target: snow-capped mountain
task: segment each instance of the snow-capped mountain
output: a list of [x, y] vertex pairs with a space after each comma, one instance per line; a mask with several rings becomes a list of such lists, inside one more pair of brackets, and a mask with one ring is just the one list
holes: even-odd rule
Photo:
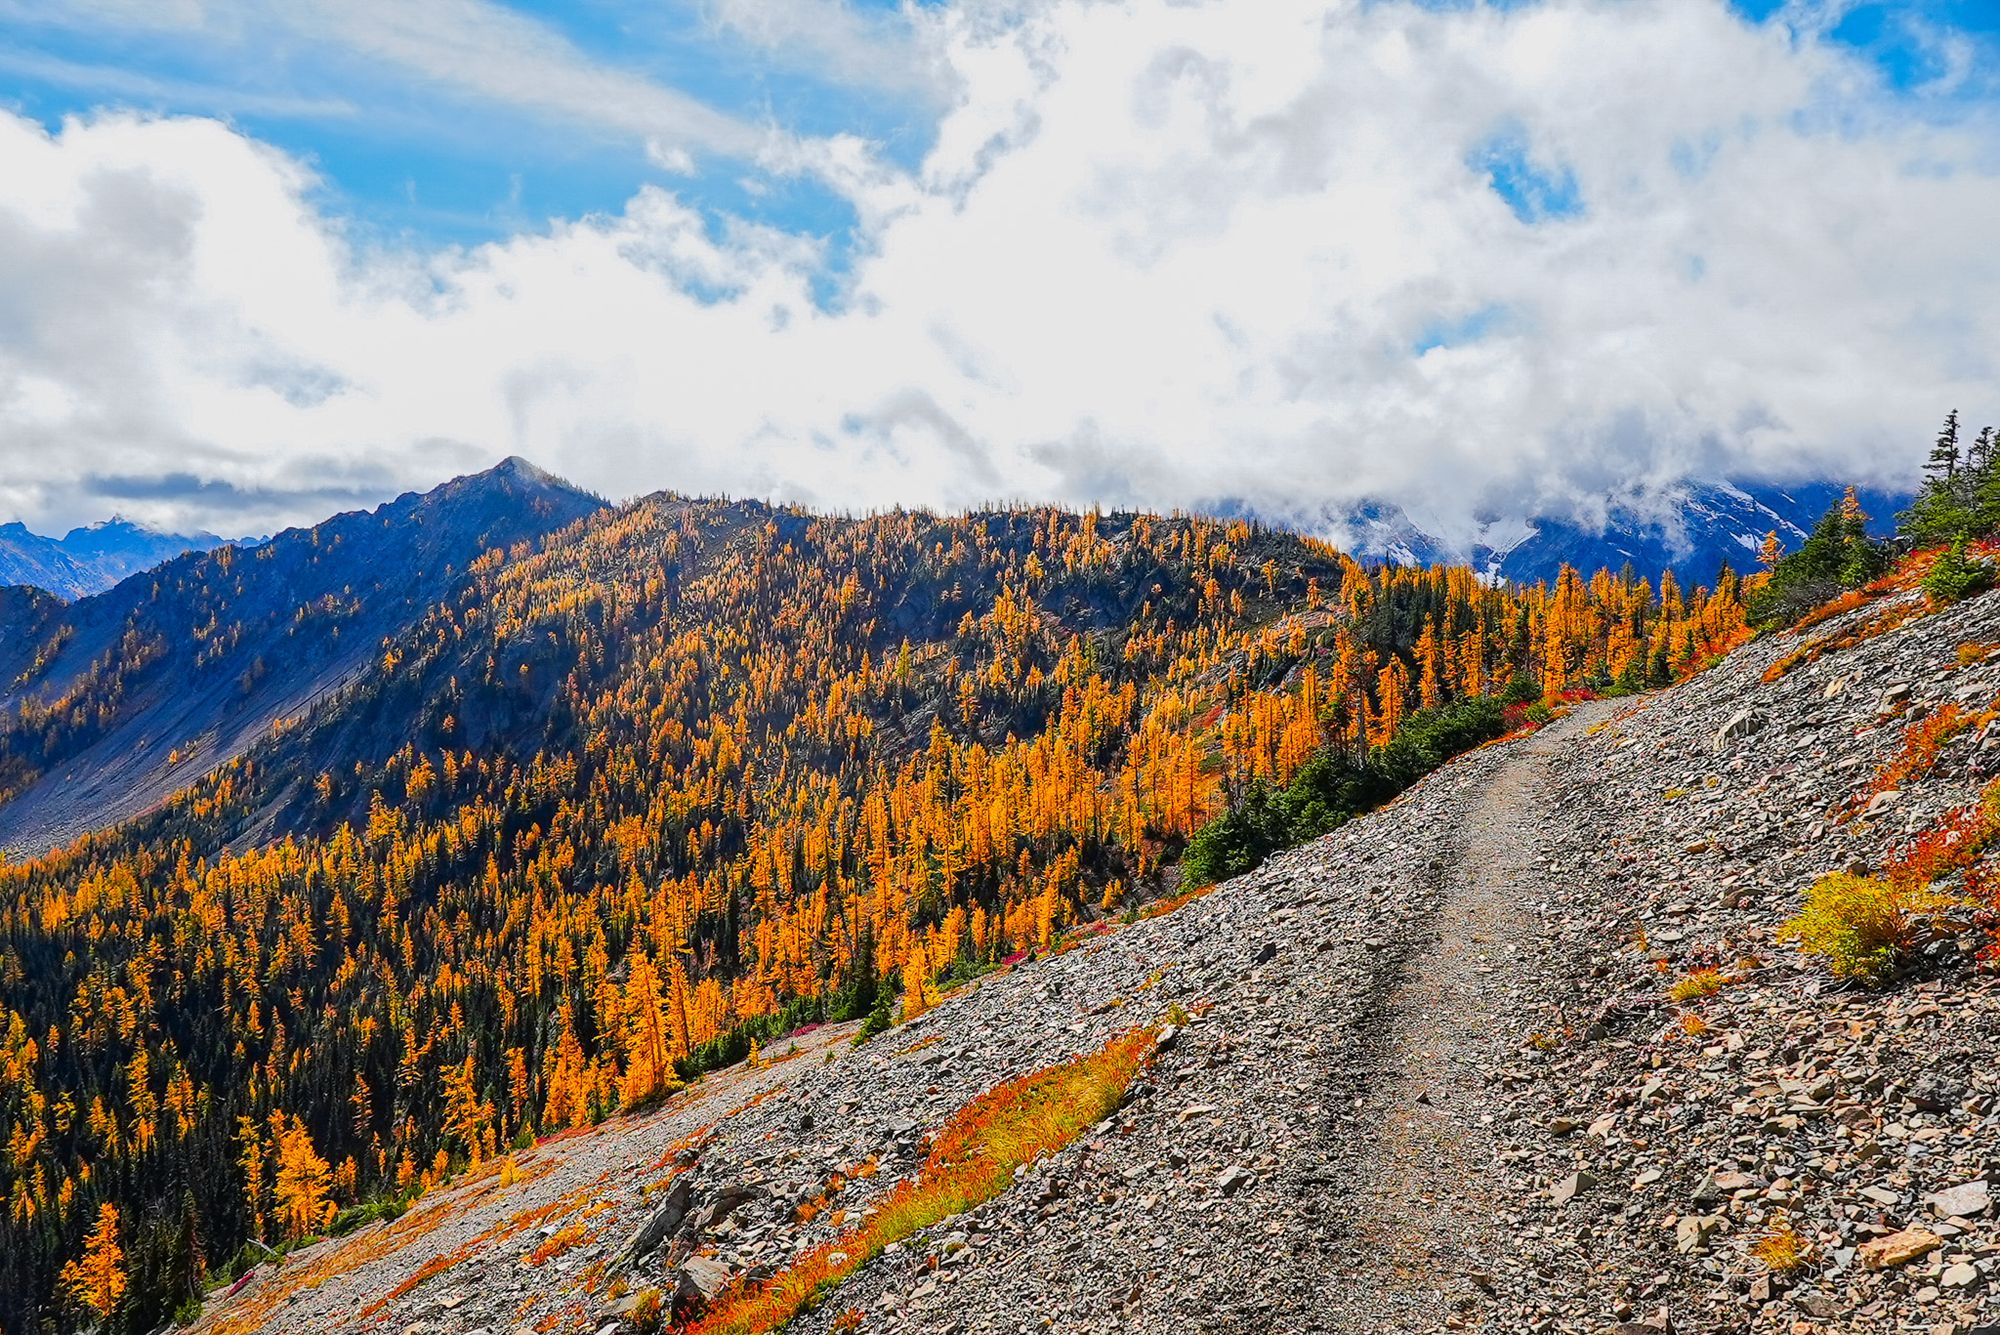
[[[1376, 503], [1359, 507], [1338, 525], [1351, 549], [1364, 557], [1408, 563], [1466, 562], [1499, 579], [1525, 583], [1554, 579], [1566, 563], [1585, 573], [1629, 564], [1650, 579], [1670, 569], [1684, 585], [1711, 584], [1725, 562], [1740, 572], [1753, 568], [1766, 535], [1775, 532], [1786, 550], [1795, 550], [1825, 512], [1844, 498], [1845, 486], [1822, 482], [1788, 486], [1724, 483], [1685, 483], [1666, 494], [1637, 500], [1606, 499], [1601, 525], [1568, 518], [1490, 519], [1470, 542], [1457, 543], [1434, 536], [1400, 507]], [[1884, 536], [1893, 530], [1895, 515], [1909, 503], [1909, 496], [1865, 490], [1858, 493], [1871, 531]]]

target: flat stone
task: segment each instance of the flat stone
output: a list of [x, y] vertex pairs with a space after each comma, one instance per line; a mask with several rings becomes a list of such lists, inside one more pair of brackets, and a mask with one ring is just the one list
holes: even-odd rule
[[1597, 1182], [1596, 1178], [1587, 1171], [1578, 1171], [1559, 1181], [1550, 1190], [1550, 1196], [1556, 1206], [1561, 1207], [1595, 1187]]
[[1692, 1255], [1706, 1250], [1708, 1237], [1722, 1227], [1722, 1220], [1715, 1216], [1684, 1216], [1676, 1223], [1676, 1248], [1683, 1255]]
[[1932, 1194], [1927, 1199], [1932, 1210], [1939, 1218], [1975, 1218], [1986, 1214], [1991, 1209], [1992, 1199], [1989, 1184], [1983, 1180], [1974, 1180]]
[[1874, 1240], [1861, 1246], [1858, 1253], [1864, 1267], [1872, 1271], [1899, 1267], [1922, 1258], [1942, 1245], [1943, 1240], [1931, 1231], [1921, 1228], [1910, 1228], [1888, 1236]]
[[696, 1300], [705, 1303], [711, 1300], [728, 1286], [735, 1273], [730, 1267], [710, 1257], [691, 1257], [680, 1265], [675, 1272], [674, 1291], [677, 1305]]
[[1899, 789], [1889, 789], [1878, 794], [1872, 799], [1862, 813], [1864, 819], [1872, 818], [1887, 810], [1901, 800], [1902, 794]]

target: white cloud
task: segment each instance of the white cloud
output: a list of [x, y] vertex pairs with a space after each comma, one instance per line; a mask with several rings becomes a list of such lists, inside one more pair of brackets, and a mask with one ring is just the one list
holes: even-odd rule
[[702, 0], [702, 9], [709, 23], [824, 79], [867, 88], [899, 90], [934, 95], [942, 92], [937, 83], [942, 73], [927, 50], [925, 38], [934, 25], [920, 6], [911, 5], [905, 10], [860, 10], [846, 0]]
[[428, 81], [484, 98], [550, 113], [572, 121], [735, 156], [753, 156], [772, 134], [644, 77], [589, 58], [552, 29], [490, 0], [341, 0], [334, 4], [294, 0], [265, 10], [303, 33], [404, 69]]
[[[60, 522], [96, 516], [109, 493], [156, 519], [243, 530], [317, 515], [325, 495], [414, 485], [516, 452], [616, 496], [659, 487], [772, 495], [837, 506], [1027, 497], [1189, 506], [1229, 499], [1303, 516], [1368, 495], [1407, 502], [1463, 533], [1476, 515], [1580, 507], [1601, 491], [1688, 475], [1901, 477], [1944, 408], [1999, 415], [2000, 269], [1990, 262], [1990, 219], [2000, 213], [1994, 122], [1912, 114], [1854, 60], [1811, 34], [1749, 27], [1712, 0], [1566, 0], [1510, 12], [1292, 0], [964, 0], [935, 19], [934, 40], [959, 94], [920, 170], [905, 176], [850, 139], [786, 149], [855, 197], [863, 219], [859, 255], [833, 311], [814, 304], [825, 261], [819, 242], [744, 224], [715, 235], [673, 195], [648, 188], [622, 212], [489, 246], [427, 254], [357, 252], [311, 203], [302, 167], [215, 123], [102, 118], [57, 134], [0, 116], [0, 440], [0, 508]], [[1499, 136], [1515, 136], [1542, 169], [1574, 175], [1582, 213], [1523, 224], [1472, 163]], [[227, 483], [263, 501], [251, 519], [204, 492], [132, 483], [172, 472]], [[1435, 330], [1486, 330], [1417, 355]]]
[[[369, 63], [456, 98], [503, 106], [602, 133], [638, 139], [666, 158], [695, 150], [749, 159], [783, 142], [776, 128], [747, 122], [634, 71], [591, 57], [553, 27], [494, 0], [182, 0], [159, 6], [147, 0], [73, 0], [56, 8], [0, 2], [0, 17], [79, 30], [132, 30], [192, 39], [205, 55], [225, 45], [255, 63], [303, 51], [308, 60], [345, 59]], [[104, 69], [95, 85], [109, 93], [131, 96], [132, 75]]]
[[178, 79], [156, 77], [114, 67], [71, 61], [47, 55], [0, 48], [0, 70], [23, 78], [148, 103], [189, 106], [230, 115], [247, 114], [286, 119], [329, 119], [354, 117], [358, 109], [347, 99], [259, 93]]

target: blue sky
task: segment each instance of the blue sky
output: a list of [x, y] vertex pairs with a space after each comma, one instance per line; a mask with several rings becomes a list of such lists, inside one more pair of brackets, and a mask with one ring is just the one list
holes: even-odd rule
[[[181, 25], [131, 14], [175, 5], [104, 9], [30, 0], [0, 7], [0, 99], [49, 126], [110, 107], [176, 114], [217, 115], [314, 166], [330, 210], [388, 237], [432, 243], [485, 241], [597, 211], [616, 211], [645, 182], [667, 186], [716, 216], [744, 217], [834, 240], [837, 259], [856, 219], [840, 194], [803, 175], [762, 171], [740, 160], [704, 154], [692, 175], [663, 170], [640, 138], [467, 92], [326, 38], [232, 15]], [[826, 10], [845, 10], [910, 77], [901, 85], [855, 74], [808, 41], [763, 42], [704, 0], [525, 0], [502, 6], [591, 61], [682, 92], [729, 115], [810, 136], [857, 134], [894, 163], [913, 168], [930, 146], [948, 89], [936, 83], [911, 35], [909, 17], [895, 0], [767, 0], [764, 9], [796, 12], [801, 27]], [[1977, 56], [1942, 106], [1991, 97], [1991, 56], [2000, 37], [2000, 4], [1989, 0], [1931, 0], [1821, 5], [1788, 0], [1732, 0], [1737, 10], [1756, 22], [1817, 26], [1912, 96], [1951, 73], [1949, 37]], [[1493, 185], [1524, 216], [1559, 216], [1578, 207], [1573, 182], [1537, 174], [1512, 144], [1499, 143], [1491, 162]], [[1519, 0], [1493, 0], [1498, 8], [1530, 8]], [[1439, 0], [1440, 7], [1471, 8], [1467, 0]]]
[[261, 532], [519, 454], [616, 497], [668, 486], [847, 507], [1020, 498], [1172, 507], [1240, 503], [1316, 525], [1360, 502], [1404, 503], [1448, 539], [1494, 516], [1602, 514], [1608, 496], [1661, 495], [1683, 478], [1902, 484], [1944, 409], [2000, 420], [2000, 275], [1989, 237], [2000, 203], [2000, 2], [1983, 0], [659, 0], [0, 0], [0, 514], [56, 531], [121, 508], [158, 525]]
[[[616, 211], [646, 182], [670, 186], [714, 211], [820, 235], [839, 236], [853, 223], [852, 210], [835, 194], [801, 176], [766, 172], [716, 154], [697, 159], [694, 175], [662, 169], [640, 137], [467, 91], [321, 33], [290, 31], [268, 20], [224, 12], [180, 27], [153, 14], [134, 22], [120, 6], [93, 15], [69, 4], [0, 5], [0, 98], [52, 128], [65, 117], [120, 107], [154, 113], [217, 116], [313, 165], [322, 176], [329, 207], [385, 235], [431, 242], [478, 242], [596, 211]], [[802, 41], [789, 51], [725, 21], [703, 0], [627, 3], [604, 0], [500, 4], [483, 7], [512, 13], [589, 62], [676, 90], [746, 122], [772, 124], [804, 136], [858, 134], [889, 160], [913, 167], [929, 146], [939, 106], [917, 52], [901, 48], [910, 27], [900, 7], [886, 0], [794, 6], [807, 19], [813, 9], [844, 10], [881, 40], [883, 60], [905, 63], [910, 77], [900, 84], [859, 77]]]

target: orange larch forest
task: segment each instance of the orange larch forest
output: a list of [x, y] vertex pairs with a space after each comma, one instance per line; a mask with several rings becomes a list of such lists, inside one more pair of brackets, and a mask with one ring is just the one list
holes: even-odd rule
[[[912, 511], [842, 519], [753, 504], [658, 496], [605, 512], [538, 543], [486, 554], [459, 595], [387, 642], [365, 678], [142, 819], [0, 871], [0, 1294], [0, 1325], [21, 1332], [40, 1311], [114, 1310], [121, 1329], [148, 1329], [256, 1237], [275, 1242], [325, 1229], [337, 1208], [417, 1190], [526, 1138], [605, 1117], [806, 1020], [857, 1014], [897, 987], [912, 1011], [934, 1002], [940, 987], [1162, 893], [1188, 838], [1252, 779], [1282, 783], [1318, 753], [1365, 758], [1415, 712], [1469, 697], [1645, 687], [1686, 674], [1746, 637], [1742, 583], [1726, 572], [1712, 591], [1606, 572], [1525, 589], [1492, 585], [1467, 568], [1365, 568], [1323, 543], [1245, 522], [1024, 508], [947, 517]], [[95, 703], [82, 697], [36, 727], [84, 726]]]

